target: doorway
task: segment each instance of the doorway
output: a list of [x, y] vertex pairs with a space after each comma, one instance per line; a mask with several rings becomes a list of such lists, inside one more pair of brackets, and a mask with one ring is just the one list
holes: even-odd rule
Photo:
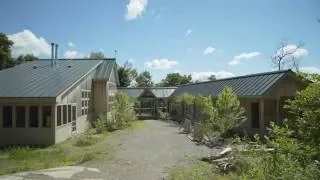
[[259, 103], [252, 103], [251, 106], [251, 127], [254, 128], [259, 128], [260, 126], [260, 108]]

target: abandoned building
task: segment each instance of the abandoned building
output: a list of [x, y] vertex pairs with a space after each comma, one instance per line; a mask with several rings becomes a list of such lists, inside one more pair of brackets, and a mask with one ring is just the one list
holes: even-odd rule
[[155, 87], [145, 88], [141, 87], [143, 88], [118, 88], [118, 91], [121, 92], [125, 93], [129, 96], [138, 100], [137, 102], [138, 102], [135, 106], [135, 110], [137, 113], [138, 118], [143, 119], [158, 119], [158, 111], [167, 112], [168, 112], [169, 98], [176, 89], [176, 87]]
[[[255, 74], [229, 78], [212, 81], [183, 85], [177, 88], [170, 98], [173, 98], [186, 93], [193, 95], [210, 96], [214, 98], [217, 97], [224, 87], [231, 87], [233, 91], [239, 98], [241, 106], [244, 108], [247, 120], [239, 126], [236, 130], [240, 132], [245, 132], [249, 134], [254, 134], [258, 133], [263, 134], [266, 132], [266, 128], [271, 121], [279, 123], [286, 117], [286, 114], [283, 107], [286, 100], [295, 96], [295, 93], [305, 88], [307, 84], [297, 77], [293, 71], [289, 70], [282, 71], [279, 71]], [[185, 105], [183, 108], [181, 104], [170, 104], [170, 111], [175, 119], [180, 119], [188, 115], [194, 123], [195, 121], [199, 121], [199, 115], [200, 109], [195, 105]]]
[[95, 117], [101, 113], [108, 113], [115, 93], [119, 84], [115, 59], [104, 59], [100, 60], [78, 59], [69, 60], [65, 59], [50, 59], [46, 60], [38, 60], [21, 64], [11, 68], [0, 71], [0, 146], [11, 145], [48, 145], [61, 142], [74, 135], [84, 132], [86, 126], [90, 118]]

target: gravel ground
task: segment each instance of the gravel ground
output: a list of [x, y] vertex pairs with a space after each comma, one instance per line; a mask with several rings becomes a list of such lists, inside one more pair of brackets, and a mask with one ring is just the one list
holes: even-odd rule
[[86, 163], [81, 166], [67, 167], [30, 172], [8, 176], [0, 177], [0, 180], [8, 178], [9, 179], [91, 179], [130, 180], [141, 180], [164, 179], [167, 175], [168, 169], [174, 165], [183, 163], [188, 160], [213, 154], [221, 150], [217, 148], [210, 149], [205, 146], [199, 146], [192, 142], [183, 134], [179, 134], [178, 127], [173, 124], [154, 120], [145, 120], [145, 128], [131, 130], [129, 129], [121, 132], [116, 136], [110, 139], [106, 140], [106, 143], [111, 144], [117, 147], [116, 150], [117, 152], [113, 160], [104, 162], [102, 161], [91, 161]]

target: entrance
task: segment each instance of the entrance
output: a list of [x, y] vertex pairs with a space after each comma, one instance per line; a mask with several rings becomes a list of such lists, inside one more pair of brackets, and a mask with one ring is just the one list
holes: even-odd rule
[[251, 124], [252, 128], [259, 128], [260, 126], [260, 110], [259, 103], [252, 103], [251, 106]]

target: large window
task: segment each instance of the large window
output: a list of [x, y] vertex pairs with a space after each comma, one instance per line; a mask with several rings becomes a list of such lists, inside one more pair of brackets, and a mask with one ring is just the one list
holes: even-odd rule
[[2, 113], [3, 125], [4, 128], [11, 127], [12, 127], [12, 106], [4, 106], [3, 109]]
[[57, 106], [57, 126], [60, 126], [62, 124], [61, 115], [61, 106]]
[[81, 97], [81, 115], [83, 116], [88, 114], [89, 112], [90, 101], [91, 95], [91, 91], [89, 90], [82, 90]]
[[29, 109], [29, 126], [32, 127], [38, 127], [39, 117], [39, 110], [38, 106], [30, 106]]
[[52, 111], [52, 106], [43, 106], [42, 109], [42, 123], [43, 127], [51, 127]]
[[71, 110], [72, 111], [71, 105], [68, 105], [68, 123], [71, 122], [72, 118], [71, 119], [72, 114]]
[[67, 105], [63, 105], [63, 124], [67, 124]]
[[16, 106], [16, 127], [25, 127], [26, 117], [26, 107], [24, 106]]

